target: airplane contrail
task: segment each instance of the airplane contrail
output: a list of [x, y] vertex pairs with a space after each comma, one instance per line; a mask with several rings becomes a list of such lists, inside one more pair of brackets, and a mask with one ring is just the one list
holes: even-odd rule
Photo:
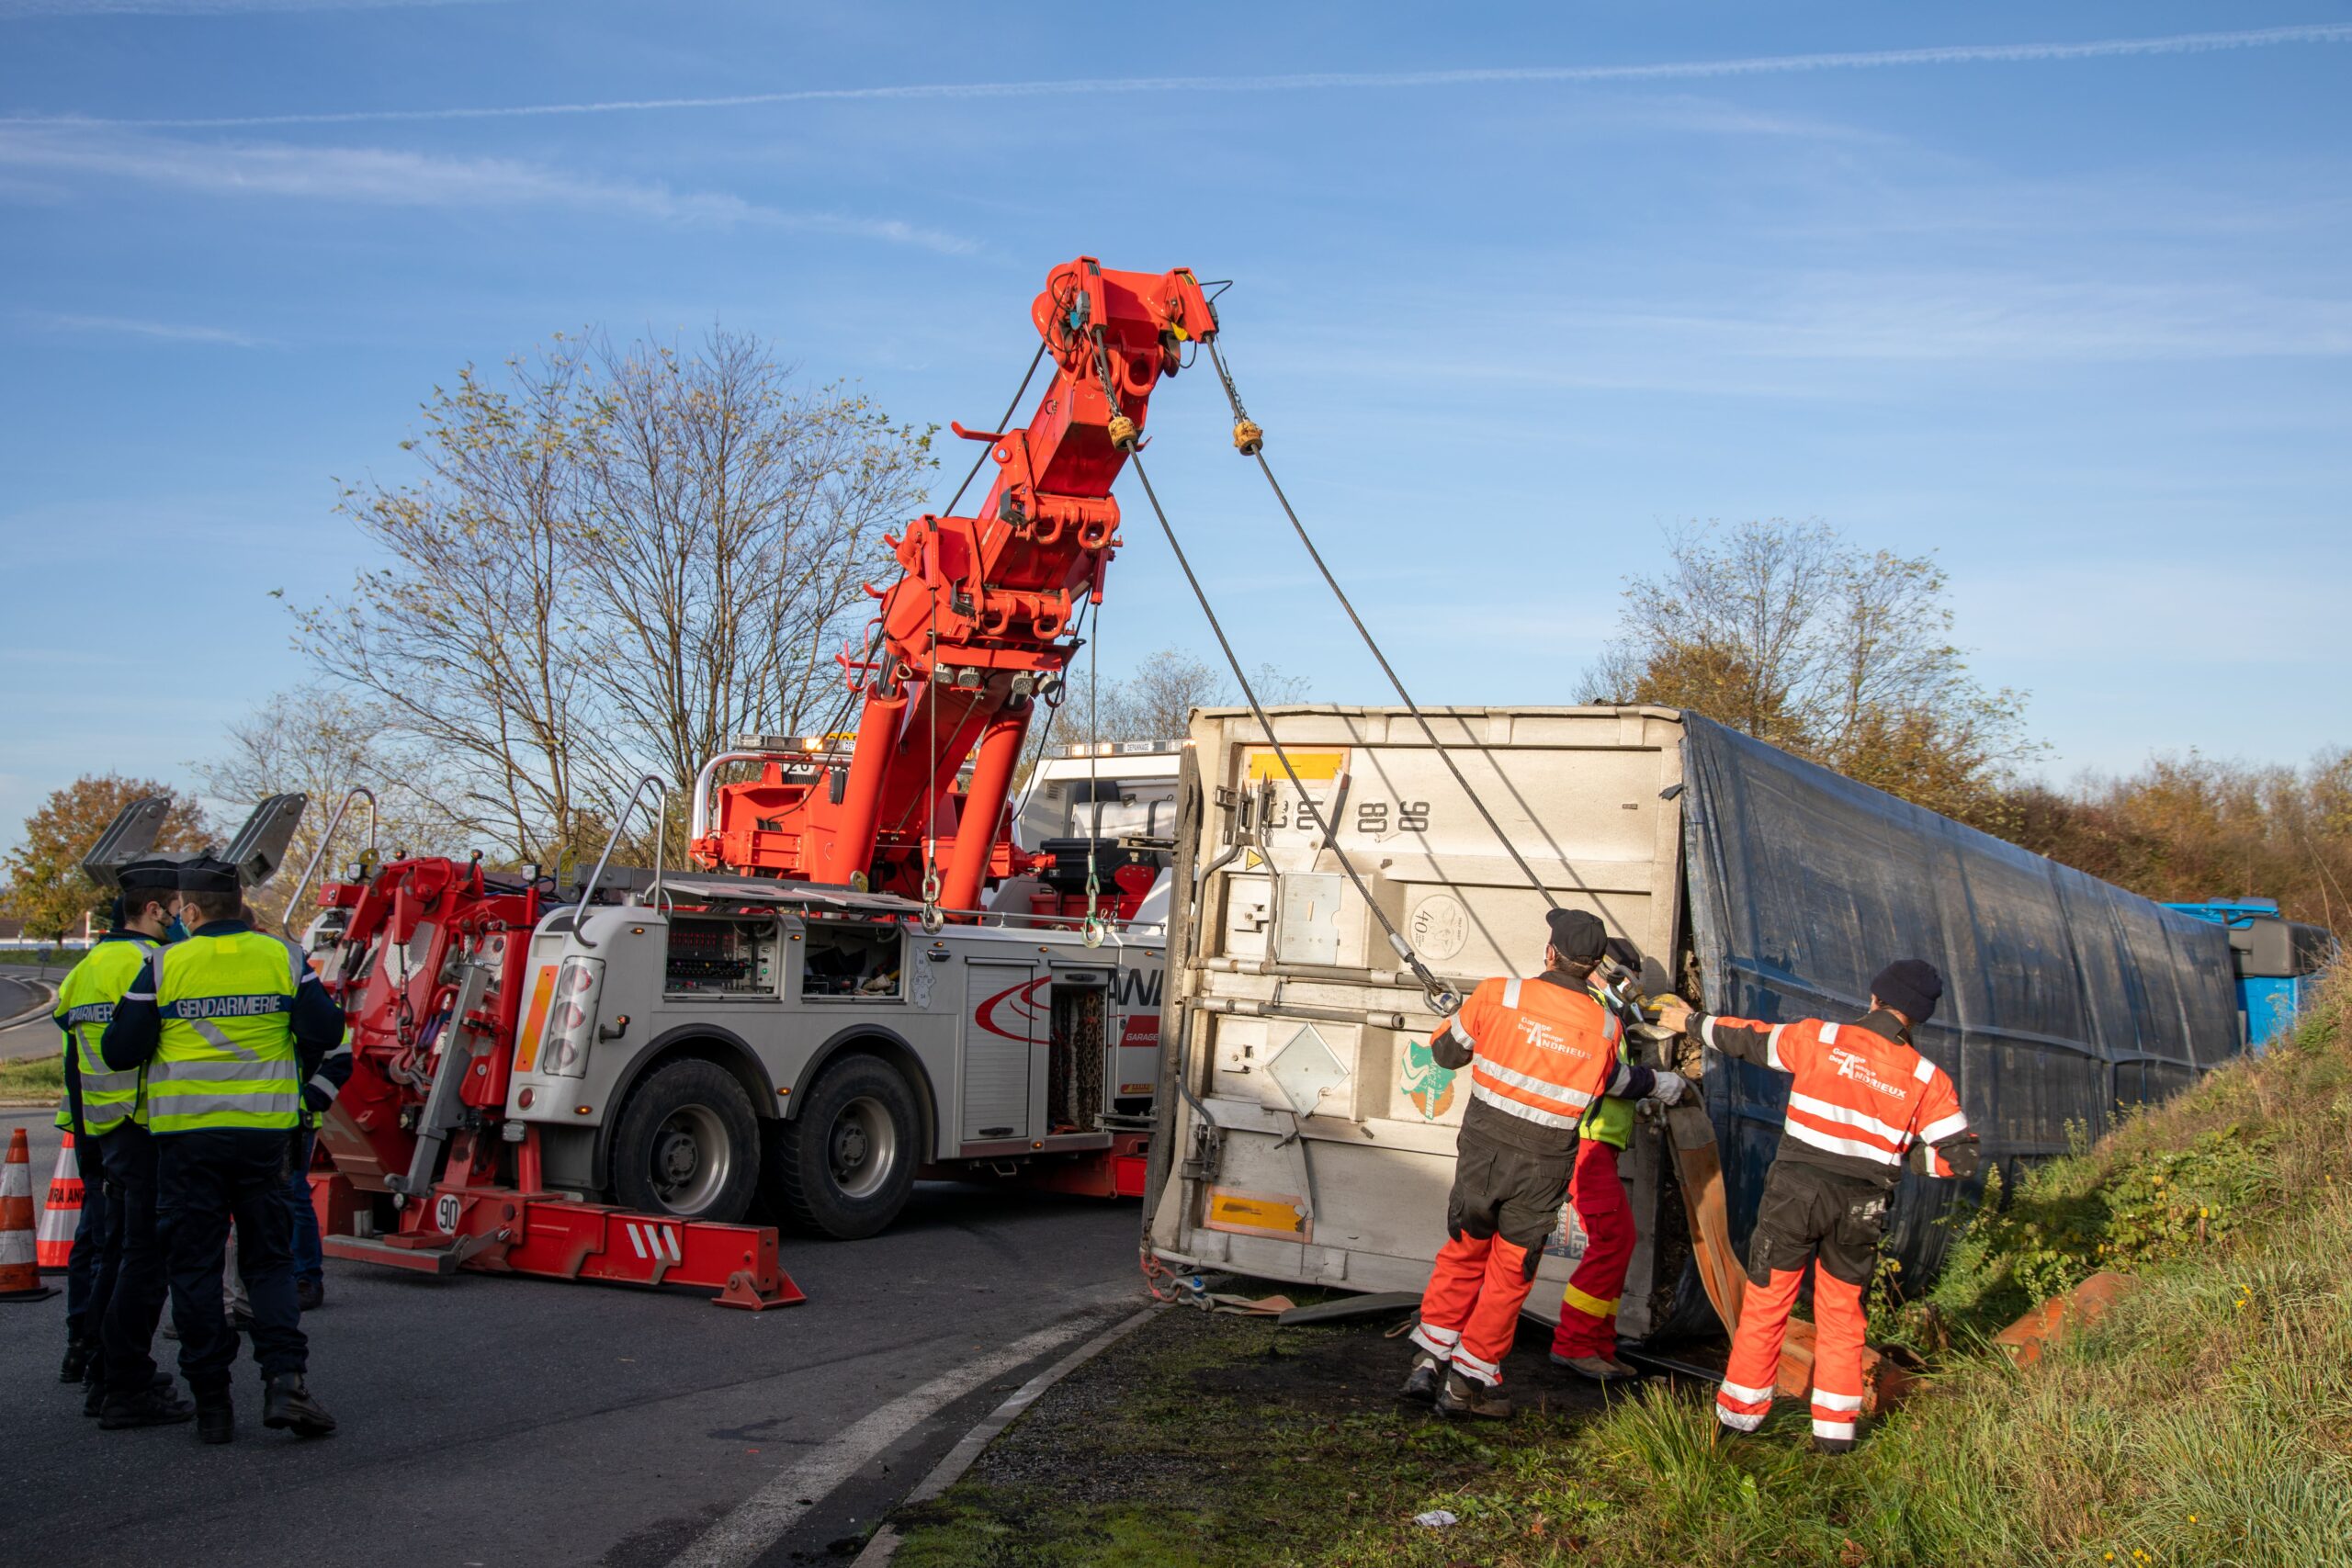
[[1957, 45], [1868, 51], [1784, 55], [1611, 65], [1485, 67], [1400, 72], [1299, 73], [1250, 76], [1173, 76], [927, 84], [796, 89], [760, 93], [527, 105], [150, 118], [46, 116], [0, 116], [0, 123], [100, 126], [148, 129], [220, 129], [395, 121], [424, 121], [653, 112], [808, 103], [1010, 98], [1147, 93], [1263, 93], [1428, 88], [1478, 85], [1615, 83], [1980, 63], [2023, 63], [2245, 50], [2294, 44], [2352, 42], [2352, 23], [2317, 24], [2075, 42]]

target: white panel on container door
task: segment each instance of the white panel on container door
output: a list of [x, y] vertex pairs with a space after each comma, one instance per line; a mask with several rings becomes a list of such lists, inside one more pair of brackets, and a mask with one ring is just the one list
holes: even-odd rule
[[1337, 964], [1340, 942], [1340, 913], [1345, 883], [1341, 874], [1326, 873], [1288, 873], [1279, 878], [1279, 914], [1274, 957], [1285, 963], [1328, 965]]

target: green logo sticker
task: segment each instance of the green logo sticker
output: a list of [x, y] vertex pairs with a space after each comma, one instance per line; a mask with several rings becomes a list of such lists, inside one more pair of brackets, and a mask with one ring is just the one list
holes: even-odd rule
[[1435, 1060], [1430, 1041], [1417, 1034], [1409, 1038], [1405, 1052], [1400, 1079], [1402, 1089], [1429, 1122], [1436, 1121], [1445, 1113], [1453, 1102], [1455, 1070], [1442, 1066]]

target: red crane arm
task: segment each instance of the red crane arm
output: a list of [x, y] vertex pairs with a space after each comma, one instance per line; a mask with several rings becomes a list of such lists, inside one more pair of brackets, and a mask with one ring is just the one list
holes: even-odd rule
[[[1056, 370], [1027, 426], [1007, 432], [956, 431], [989, 443], [1000, 471], [974, 516], [923, 516], [889, 542], [905, 573], [889, 590], [867, 589], [881, 604], [864, 649], [842, 656], [849, 687], [864, 703], [853, 751], [767, 761], [758, 780], [719, 786], [715, 828], [692, 846], [704, 865], [922, 896], [927, 839], [942, 877], [935, 902], [950, 910], [977, 908], [983, 877], [1013, 871], [1006, 804], [1012, 773], [1038, 697], [1058, 680], [1078, 645], [1069, 634], [1083, 598], [1100, 604], [1106, 567], [1118, 547], [1119, 508], [1109, 492], [1142, 434], [1153, 389], [1179, 370], [1187, 344], [1214, 337], [1216, 315], [1189, 268], [1156, 275], [1109, 270], [1083, 256], [1053, 270], [1031, 310]], [[956, 786], [967, 760], [974, 769], [967, 790]]]

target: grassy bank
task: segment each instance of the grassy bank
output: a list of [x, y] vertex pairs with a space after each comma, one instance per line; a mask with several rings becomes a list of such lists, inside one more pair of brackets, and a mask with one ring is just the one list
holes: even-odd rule
[[[1076, 1495], [1040, 1466], [978, 1470], [916, 1526], [907, 1563], [1596, 1564], [2209, 1565], [2352, 1564], [2352, 1043], [2343, 1033], [2348, 987], [2342, 975], [2293, 1042], [2212, 1075], [2191, 1092], [2036, 1174], [1965, 1221], [1945, 1275], [1922, 1300], [1887, 1299], [1886, 1328], [1931, 1354], [1937, 1369], [1926, 1390], [1839, 1460], [1805, 1451], [1804, 1406], [1784, 1401], [1758, 1439], [1721, 1438], [1702, 1389], [1652, 1386], [1589, 1413], [1550, 1414], [1467, 1434], [1390, 1407], [1322, 1411], [1233, 1371], [1283, 1339], [1261, 1324], [1220, 1328], [1229, 1363], [1203, 1363], [1205, 1340], [1164, 1366], [1130, 1367], [1124, 1395], [1089, 1394], [1093, 1409], [1062, 1433], [1099, 1479]], [[1983, 1342], [2032, 1302], [2104, 1267], [2132, 1274], [2138, 1286], [2090, 1331], [2036, 1368], [2019, 1371]], [[1402, 1370], [1387, 1342], [1356, 1340], [1344, 1360], [1374, 1382]], [[1441, 1507], [1459, 1517], [1445, 1529], [1416, 1526], [1413, 1516]], [[1051, 1410], [1052, 1395], [1006, 1441]]]
[[53, 1098], [63, 1093], [62, 1055], [53, 1052], [31, 1058], [0, 1062], [0, 1099], [27, 1099]]

